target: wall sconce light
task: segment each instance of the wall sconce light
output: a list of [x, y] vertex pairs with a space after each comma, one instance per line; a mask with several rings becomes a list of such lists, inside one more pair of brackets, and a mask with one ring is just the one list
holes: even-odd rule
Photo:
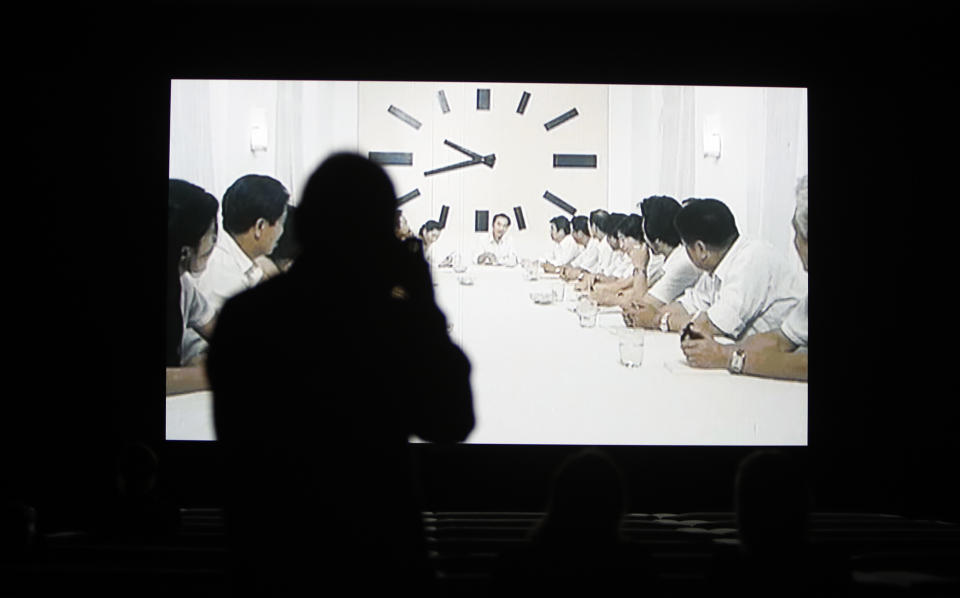
[[254, 108], [251, 114], [250, 137], [250, 149], [252, 153], [262, 152], [266, 152], [268, 148], [268, 136], [266, 110], [262, 108]]
[[721, 141], [719, 121], [715, 115], [711, 115], [704, 118], [703, 129], [703, 147], [704, 157], [712, 157], [719, 161], [721, 154]]

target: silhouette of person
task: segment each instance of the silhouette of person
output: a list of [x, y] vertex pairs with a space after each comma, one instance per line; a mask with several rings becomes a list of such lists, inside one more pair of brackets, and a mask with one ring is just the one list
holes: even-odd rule
[[156, 454], [148, 445], [141, 442], [130, 442], [123, 445], [117, 455], [115, 474], [115, 500], [104, 505], [109, 510], [102, 515], [104, 532], [113, 537], [134, 540], [157, 539], [173, 534], [179, 522], [178, 509], [161, 495], [159, 484], [159, 460]]
[[740, 463], [735, 480], [734, 500], [740, 545], [739, 553], [732, 558], [721, 559], [717, 579], [735, 587], [738, 594], [762, 596], [778, 595], [801, 596], [837, 595], [846, 592], [848, 576], [845, 566], [837, 557], [810, 544], [808, 540], [808, 522], [811, 498], [804, 469], [797, 459], [777, 449], [763, 449], [751, 453]]
[[[302, 251], [289, 271], [233, 297], [222, 307], [206, 364], [213, 391], [214, 424], [223, 460], [225, 516], [235, 555], [236, 591], [246, 595], [297, 595], [341, 586], [360, 596], [388, 590], [392, 593], [430, 589], [431, 577], [427, 562], [410, 436], [442, 444], [464, 441], [474, 426], [469, 360], [448, 337], [445, 318], [435, 303], [427, 266], [418, 241], [402, 241], [393, 233], [396, 201], [393, 185], [381, 167], [361, 156], [342, 152], [329, 157], [313, 172], [305, 187], [294, 224]], [[332, 203], [361, 207], [367, 215], [363, 228], [331, 227], [325, 219]], [[348, 244], [355, 248], [355, 261], [331, 260], [327, 257]], [[337, 280], [349, 281], [351, 293], [345, 297]]]
[[547, 595], [614, 595], [626, 588], [632, 592], [651, 595], [656, 593], [653, 571], [648, 555], [637, 545], [624, 538], [621, 531], [627, 500], [622, 473], [613, 460], [604, 452], [595, 448], [585, 448], [571, 455], [560, 465], [556, 473], [545, 517], [531, 532], [529, 545], [512, 553], [504, 554], [494, 574], [494, 595], [504, 594], [516, 596]]

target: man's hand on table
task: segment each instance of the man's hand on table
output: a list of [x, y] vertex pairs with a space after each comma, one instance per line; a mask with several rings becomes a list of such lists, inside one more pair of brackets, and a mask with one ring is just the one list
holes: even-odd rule
[[693, 367], [707, 369], [726, 368], [729, 363], [734, 349], [734, 345], [723, 345], [714, 340], [712, 333], [704, 328], [700, 323], [692, 322], [690, 328], [693, 336], [681, 341], [681, 348], [689, 364]]

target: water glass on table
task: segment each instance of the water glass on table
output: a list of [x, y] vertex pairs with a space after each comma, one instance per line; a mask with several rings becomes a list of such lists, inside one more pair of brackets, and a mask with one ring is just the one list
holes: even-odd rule
[[577, 305], [576, 311], [579, 317], [580, 326], [585, 328], [596, 327], [597, 317], [599, 310], [597, 302], [586, 296], [580, 298]]
[[628, 328], [618, 332], [619, 344], [618, 348], [619, 352], [619, 360], [620, 364], [628, 367], [638, 367], [642, 365], [644, 353], [644, 330], [640, 328]]

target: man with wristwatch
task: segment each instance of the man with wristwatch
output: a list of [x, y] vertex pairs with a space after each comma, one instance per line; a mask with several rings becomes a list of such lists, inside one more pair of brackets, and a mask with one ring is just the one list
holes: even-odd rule
[[[681, 347], [691, 366], [703, 368], [726, 368], [733, 373], [775, 378], [807, 381], [808, 347], [808, 319], [807, 315], [808, 295], [805, 294], [777, 328], [747, 336], [734, 345], [722, 345], [716, 342], [706, 328], [694, 321], [689, 327], [691, 335], [681, 341]], [[808, 268], [807, 231], [808, 180], [805, 176], [800, 179], [797, 189], [797, 203], [792, 223], [795, 231], [794, 245], [806, 272]]]

